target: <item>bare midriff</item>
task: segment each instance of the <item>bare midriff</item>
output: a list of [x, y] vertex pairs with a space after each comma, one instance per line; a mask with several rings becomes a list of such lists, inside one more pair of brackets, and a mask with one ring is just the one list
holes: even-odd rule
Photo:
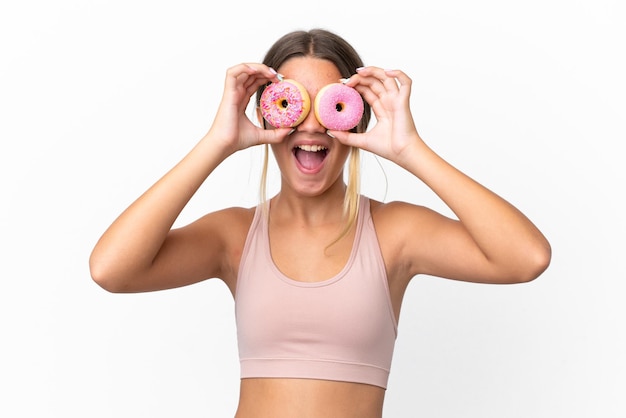
[[239, 405], [235, 418], [329, 418], [381, 418], [384, 398], [385, 390], [379, 387], [365, 384], [311, 379], [248, 378], [241, 380]]

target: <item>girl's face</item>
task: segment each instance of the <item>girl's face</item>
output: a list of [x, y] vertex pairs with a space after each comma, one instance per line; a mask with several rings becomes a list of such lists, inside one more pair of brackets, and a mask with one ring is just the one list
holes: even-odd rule
[[[311, 104], [311, 110], [303, 122], [295, 127], [295, 131], [279, 144], [273, 144], [272, 149], [281, 172], [282, 191], [289, 188], [300, 194], [311, 196], [319, 195], [333, 187], [343, 188], [343, 168], [349, 152], [349, 148], [326, 134], [326, 130], [315, 117], [313, 106]], [[286, 61], [277, 71], [286, 78], [300, 82], [306, 89], [313, 104], [317, 92], [323, 87], [329, 84], [338, 82], [341, 77], [339, 70], [331, 61], [310, 57], [296, 57]]]

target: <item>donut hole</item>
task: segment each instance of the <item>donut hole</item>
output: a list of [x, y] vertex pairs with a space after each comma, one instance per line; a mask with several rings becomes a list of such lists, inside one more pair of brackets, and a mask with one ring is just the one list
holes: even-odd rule
[[337, 112], [339, 112], [343, 111], [344, 107], [345, 107], [344, 103], [338, 102], [340, 103], [336, 103], [335, 108]]
[[286, 110], [289, 106], [290, 104], [287, 98], [280, 98], [276, 100], [275, 99], [274, 103], [277, 108], [281, 110]]

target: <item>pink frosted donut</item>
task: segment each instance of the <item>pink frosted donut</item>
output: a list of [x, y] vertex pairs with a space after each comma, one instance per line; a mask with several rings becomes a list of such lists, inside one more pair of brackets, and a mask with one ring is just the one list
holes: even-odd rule
[[303, 85], [294, 80], [289, 79], [285, 79], [277, 83], [273, 83], [266, 87], [261, 96], [260, 101], [260, 108], [262, 116], [265, 120], [273, 126], [278, 128], [287, 127], [293, 127], [301, 123], [309, 113], [311, 105], [311, 100], [306, 90]]
[[314, 104], [314, 109], [316, 117], [323, 126], [330, 130], [346, 131], [356, 127], [362, 117], [364, 109], [363, 101], [359, 93], [353, 88], [340, 83], [333, 83], [324, 87], [317, 93]]

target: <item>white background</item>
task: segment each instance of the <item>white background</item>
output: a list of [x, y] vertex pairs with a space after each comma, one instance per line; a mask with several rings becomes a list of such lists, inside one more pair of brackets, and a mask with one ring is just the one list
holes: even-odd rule
[[[233, 417], [238, 395], [238, 370], [232, 299], [221, 281], [209, 281], [182, 289], [146, 294], [112, 295], [91, 282], [86, 260], [96, 240], [116, 215], [186, 153], [207, 130], [220, 99], [226, 68], [242, 61], [260, 61], [270, 44], [286, 31], [320, 26], [337, 32], [353, 43], [367, 64], [402, 69], [414, 79], [412, 106], [420, 133], [439, 154], [519, 207], [544, 231], [553, 246], [553, 263], [540, 279], [525, 285], [495, 286], [460, 283], [428, 277], [415, 279], [406, 294], [385, 408], [385, 417], [626, 417], [625, 265], [624, 170], [625, 115], [624, 4], [621, 0], [592, 0], [350, 2], [318, 1], [308, 3], [232, 1], [221, 4], [204, 1], [144, 1], [27, 0], [2, 2], [0, 9], [0, 336], [0, 417]], [[216, 171], [179, 218], [182, 225], [211, 210], [233, 205], [250, 206], [257, 202], [261, 152], [255, 149], [233, 156]], [[388, 163], [365, 156], [363, 192], [379, 200], [403, 199], [449, 212], [420, 182]]]

